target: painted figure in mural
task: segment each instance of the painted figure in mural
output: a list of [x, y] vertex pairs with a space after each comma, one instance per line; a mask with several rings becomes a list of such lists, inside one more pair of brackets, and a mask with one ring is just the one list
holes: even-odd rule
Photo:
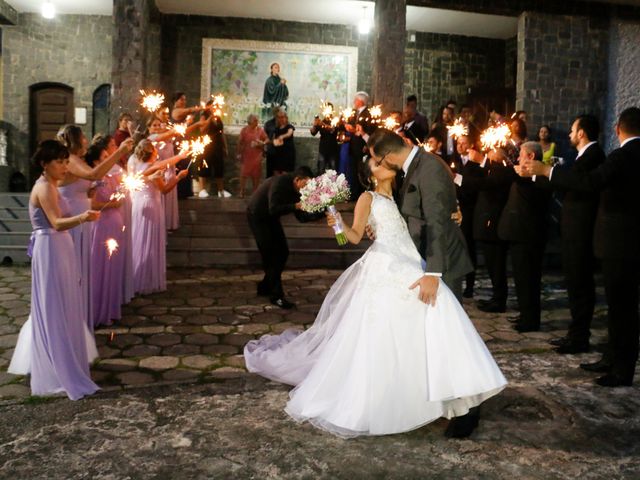
[[263, 98], [263, 103], [266, 109], [270, 111], [271, 107], [281, 106], [286, 108], [286, 101], [289, 95], [289, 91], [286, 83], [286, 79], [280, 77], [280, 66], [277, 62], [270, 65], [270, 75], [265, 82]]

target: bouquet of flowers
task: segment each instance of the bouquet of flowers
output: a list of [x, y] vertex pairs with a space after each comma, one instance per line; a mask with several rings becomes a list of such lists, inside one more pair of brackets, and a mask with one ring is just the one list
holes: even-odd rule
[[349, 186], [344, 174], [338, 175], [335, 170], [326, 170], [324, 174], [310, 180], [305, 187], [300, 190], [301, 196], [301, 204], [303, 210], [310, 213], [317, 212], [327, 209], [330, 213], [336, 217], [337, 223], [333, 227], [338, 244], [342, 246], [346, 244], [347, 240], [340, 217], [335, 206], [338, 203], [347, 201], [350, 196], [350, 191]]

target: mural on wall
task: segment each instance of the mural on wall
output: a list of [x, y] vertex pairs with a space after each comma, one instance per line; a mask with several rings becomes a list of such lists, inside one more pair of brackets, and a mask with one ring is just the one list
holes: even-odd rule
[[322, 102], [328, 101], [339, 107], [350, 106], [357, 85], [357, 47], [350, 47], [310, 44], [214, 39], [203, 39], [202, 79], [201, 90], [202, 98], [209, 98], [211, 94], [223, 93], [227, 103], [225, 125], [240, 127], [245, 125], [247, 116], [252, 113], [258, 115], [262, 122], [271, 118], [271, 106], [281, 106], [286, 109], [291, 123], [298, 127], [311, 126], [315, 115], [319, 114]]

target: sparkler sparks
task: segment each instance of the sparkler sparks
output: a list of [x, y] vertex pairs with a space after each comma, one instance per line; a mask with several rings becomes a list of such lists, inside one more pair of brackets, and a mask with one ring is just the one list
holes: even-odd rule
[[372, 118], [377, 119], [381, 117], [382, 113], [381, 105], [376, 105], [372, 107], [371, 107], [369, 111], [370, 114]]
[[118, 242], [114, 239], [110, 238], [106, 240], [105, 245], [106, 246], [109, 257], [110, 259], [112, 255], [112, 254], [116, 252], [119, 246]]
[[386, 118], [385, 118], [383, 123], [385, 128], [392, 131], [396, 129], [399, 125], [397, 121], [391, 116], [390, 116]]
[[123, 189], [131, 193], [131, 192], [140, 191], [144, 186], [145, 182], [142, 173], [138, 173], [133, 175], [124, 175], [118, 189]]
[[511, 134], [509, 128], [506, 124], [502, 124], [495, 127], [489, 127], [482, 133], [480, 139], [484, 150], [488, 150], [495, 149], [506, 146]]
[[340, 122], [340, 118], [336, 116], [334, 116], [331, 120], [331, 125], [332, 127], [336, 127], [339, 123]]
[[148, 93], [147, 94], [144, 90], [140, 90], [141, 95], [143, 96], [141, 106], [151, 113], [156, 112], [162, 105], [165, 99], [164, 95], [155, 91]]
[[461, 119], [456, 119], [452, 126], [447, 126], [447, 128], [453, 137], [457, 139], [459, 137], [468, 135], [469, 130], [467, 126], [461, 122]]
[[425, 151], [429, 153], [433, 152], [433, 150], [431, 146], [427, 143], [425, 143], [422, 145]]
[[185, 124], [177, 124], [172, 127], [176, 134], [183, 136], [186, 134], [187, 125]]
[[329, 104], [325, 102], [323, 102], [322, 107], [322, 113], [323, 117], [328, 118], [330, 118], [333, 114], [333, 107]]
[[346, 108], [342, 110], [341, 115], [345, 120], [347, 120], [353, 116], [355, 112], [353, 109], [349, 108]]

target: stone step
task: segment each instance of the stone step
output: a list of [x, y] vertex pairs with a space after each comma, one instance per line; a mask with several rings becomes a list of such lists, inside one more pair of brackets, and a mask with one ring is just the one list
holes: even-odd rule
[[[231, 266], [259, 266], [261, 262], [260, 254], [257, 250], [242, 248], [193, 248], [188, 250], [168, 248], [167, 253], [167, 265], [171, 267], [202, 267], [220, 265]], [[363, 253], [364, 249], [342, 248], [336, 246], [336, 248], [319, 250], [315, 249], [290, 248], [290, 253], [287, 263], [287, 268], [346, 268], [359, 258]]]
[[0, 208], [5, 207], [28, 207], [30, 193], [14, 193], [2, 192], [0, 195]]
[[10, 206], [12, 207], [0, 207], [0, 220], [17, 220], [15, 219], [28, 220], [29, 218], [29, 213], [27, 207], [16, 207]]
[[32, 228], [31, 223], [29, 219], [0, 219], [0, 234], [7, 232], [31, 232]]
[[[185, 210], [228, 212], [246, 212], [248, 201], [248, 199], [242, 199], [233, 197], [224, 199], [225, 198], [212, 197], [204, 199], [190, 197], [185, 199], [181, 199], [179, 202], [180, 211]], [[343, 211], [353, 211], [355, 204], [354, 202], [348, 202], [337, 205], [338, 210]]]
[[24, 245], [0, 245], [0, 261], [6, 261], [7, 259], [15, 263], [27, 263], [31, 261], [27, 254], [27, 244]]
[[[175, 250], [213, 249], [224, 248], [231, 248], [257, 250], [256, 242], [253, 237], [249, 235], [245, 236], [223, 237], [217, 236], [178, 236], [174, 234], [169, 236], [168, 245], [168, 249]], [[324, 237], [320, 237], [288, 236], [288, 244], [290, 248], [298, 249], [334, 250], [339, 246], [332, 232]], [[358, 251], [363, 249], [348, 245], [343, 247], [347, 249], [356, 248]]]
[[[247, 220], [246, 211], [239, 212], [233, 211], [224, 211], [186, 210], [180, 210], [180, 225], [203, 224], [236, 224], [247, 225]], [[281, 223], [284, 225], [291, 225], [320, 224], [326, 226], [326, 221], [322, 219], [312, 222], [299, 222], [292, 214], [281, 217]], [[349, 211], [345, 211], [340, 213], [344, 221], [351, 224], [353, 220], [353, 213]]]
[[31, 233], [23, 232], [2, 232], [0, 235], [0, 246], [23, 246], [25, 249], [29, 242]]

